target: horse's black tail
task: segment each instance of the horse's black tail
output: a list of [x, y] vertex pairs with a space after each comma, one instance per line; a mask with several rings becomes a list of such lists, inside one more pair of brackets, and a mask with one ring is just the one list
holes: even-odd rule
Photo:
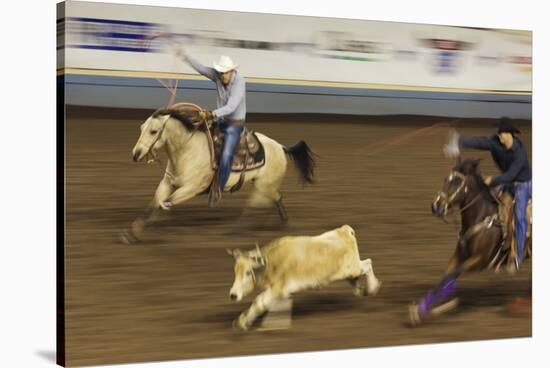
[[308, 146], [302, 139], [294, 145], [290, 147], [283, 147], [284, 151], [289, 157], [293, 159], [296, 167], [299, 171], [301, 175], [302, 182], [305, 184], [307, 183], [312, 184], [314, 183], [314, 170], [316, 165], [315, 158], [316, 155]]

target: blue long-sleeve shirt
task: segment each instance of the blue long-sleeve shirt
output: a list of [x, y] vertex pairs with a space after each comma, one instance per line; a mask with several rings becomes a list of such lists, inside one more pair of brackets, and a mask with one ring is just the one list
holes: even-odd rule
[[514, 182], [525, 182], [531, 180], [532, 172], [529, 162], [526, 150], [522, 142], [516, 137], [514, 137], [511, 149], [506, 149], [506, 147], [500, 143], [498, 136], [494, 135], [493, 137], [460, 137], [460, 145], [464, 147], [490, 151], [494, 161], [502, 173], [500, 176], [494, 177], [491, 181], [490, 186], [494, 186], [506, 184], [510, 184]]
[[217, 71], [213, 68], [205, 66], [188, 56], [187, 55], [186, 59], [193, 69], [202, 75], [215, 82], [217, 90], [217, 109], [213, 111], [217, 118], [218, 119], [240, 120], [244, 120], [246, 115], [246, 100], [245, 95], [246, 85], [244, 79], [237, 70], [234, 70], [233, 77], [226, 87], [224, 86], [219, 76]]

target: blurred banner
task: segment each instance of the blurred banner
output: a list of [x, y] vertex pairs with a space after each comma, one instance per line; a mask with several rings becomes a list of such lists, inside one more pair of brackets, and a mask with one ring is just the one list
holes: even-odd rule
[[400, 89], [459, 89], [477, 91], [530, 92], [532, 87], [532, 33], [527, 31], [496, 30], [372, 21], [198, 10], [175, 8], [77, 2], [67, 2], [63, 18], [58, 19], [58, 29], [65, 29], [65, 37], [58, 40], [59, 68], [82, 69], [101, 71], [154, 73], [197, 73], [174, 57], [174, 44], [181, 44], [187, 52], [203, 63], [209, 65], [222, 54], [231, 56], [241, 66], [241, 70], [246, 77], [297, 81], [305, 86], [315, 81], [393, 86]]

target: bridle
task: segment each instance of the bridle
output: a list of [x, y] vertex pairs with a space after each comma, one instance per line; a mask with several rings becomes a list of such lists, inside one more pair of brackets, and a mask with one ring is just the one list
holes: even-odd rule
[[447, 199], [447, 204], [451, 204], [459, 193], [464, 189], [465, 193], [467, 192], [466, 180], [466, 176], [463, 174], [457, 171], [452, 171], [448, 179], [449, 182], [458, 177], [461, 181], [461, 182], [457, 189], [450, 195], [440, 190], [437, 194], [438, 195], [436, 199], [437, 201], [441, 198]]
[[144, 157], [148, 157], [149, 156], [153, 158], [151, 160], [147, 160], [148, 163], [156, 161], [159, 161], [156, 156], [156, 155], [152, 150], [155, 144], [157, 143], [161, 136], [164, 130], [169, 117], [164, 120], [162, 125], [160, 129], [159, 129], [155, 138], [151, 144], [149, 146], [146, 152]]
[[[448, 178], [449, 182], [458, 177], [461, 181], [457, 189], [450, 195], [442, 191], [439, 191], [435, 200], [438, 201], [440, 198], [447, 199], [447, 201], [444, 215], [442, 218], [444, 222], [447, 222], [445, 217], [446, 217], [447, 210], [455, 199], [463, 190], [465, 195], [468, 191], [468, 187], [466, 184], [466, 176], [463, 174], [455, 170], [454, 172], [453, 170]], [[459, 214], [463, 212], [477, 202], [481, 197], [481, 192], [468, 203], [457, 211], [456, 213]]]

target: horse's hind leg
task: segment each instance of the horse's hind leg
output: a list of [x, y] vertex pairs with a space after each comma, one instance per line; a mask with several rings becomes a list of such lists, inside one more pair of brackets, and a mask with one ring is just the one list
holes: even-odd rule
[[279, 200], [276, 201], [276, 206], [278, 210], [279, 216], [282, 224], [286, 224], [288, 221], [288, 217], [285, 206], [284, 206], [282, 198], [282, 197], [281, 193], [280, 196]]
[[248, 201], [247, 206], [251, 208], [267, 208], [272, 207], [276, 208], [277, 212], [282, 223], [285, 224], [288, 220], [287, 212], [284, 206], [280, 189], [286, 173], [287, 167], [287, 157], [282, 146], [274, 141], [268, 140], [264, 144], [266, 159], [266, 163], [258, 172], [254, 174], [253, 185], [253, 189]]
[[262, 208], [275, 207], [277, 211], [282, 224], [286, 224], [288, 221], [288, 217], [286, 209], [283, 203], [283, 197], [279, 190], [283, 179], [269, 181], [262, 178], [259, 178], [254, 181], [254, 188], [248, 201], [248, 207], [255, 208]]

